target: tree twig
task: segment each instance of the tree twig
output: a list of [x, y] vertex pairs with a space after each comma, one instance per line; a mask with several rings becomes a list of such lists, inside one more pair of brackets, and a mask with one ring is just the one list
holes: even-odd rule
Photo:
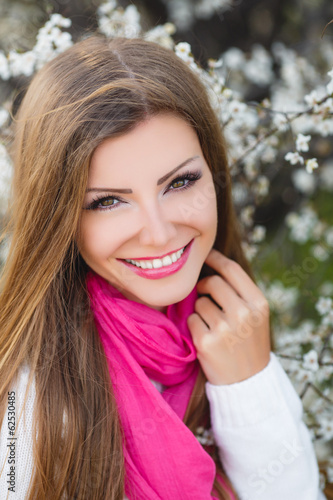
[[[251, 152], [257, 148], [257, 146], [271, 136], [280, 131], [278, 127], [274, 127], [274, 128], [266, 132], [263, 136], [259, 137], [257, 141], [250, 147], [246, 150], [244, 152], [237, 160], [230, 165], [230, 168], [234, 168]], [[285, 115], [286, 119], [290, 123], [301, 116], [306, 114], [310, 114], [314, 111], [314, 106], [313, 106], [305, 110], [298, 112], [291, 117], [287, 116], [292, 112], [281, 112], [279, 113]], [[331, 95], [327, 95], [319, 101], [316, 105], [320, 105], [322, 104], [331, 97]], [[267, 110], [269, 108], [264, 108]]]

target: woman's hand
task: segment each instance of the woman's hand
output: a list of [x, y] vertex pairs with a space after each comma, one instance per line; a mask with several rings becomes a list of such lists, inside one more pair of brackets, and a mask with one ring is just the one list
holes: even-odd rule
[[188, 324], [201, 366], [209, 382], [215, 385], [224, 385], [242, 381], [252, 376], [263, 369], [269, 362], [270, 354], [269, 306], [265, 297], [238, 263], [229, 259], [216, 250], [212, 249], [205, 262], [219, 273], [219, 275], [210, 276], [198, 281], [197, 290], [199, 295], [209, 294], [218, 306], [209, 298], [205, 296], [199, 297], [195, 304], [195, 312], [188, 317]]

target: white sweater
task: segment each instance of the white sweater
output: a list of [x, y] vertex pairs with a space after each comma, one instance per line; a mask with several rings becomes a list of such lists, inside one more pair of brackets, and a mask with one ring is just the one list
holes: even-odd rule
[[[319, 486], [319, 471], [309, 432], [302, 419], [302, 403], [275, 354], [271, 353], [268, 365], [260, 372], [246, 380], [229, 385], [216, 386], [206, 382], [206, 392], [210, 403], [212, 430], [225, 469], [241, 500], [326, 500]], [[16, 440], [12, 449], [15, 455], [15, 492], [9, 491], [10, 468], [8, 452], [13, 441], [9, 434], [8, 415], [6, 412], [0, 434], [0, 499], [24, 500], [27, 496], [29, 482], [33, 472], [32, 437], [31, 433], [35, 393], [35, 388], [32, 386], [22, 414], [24, 418], [17, 423]], [[23, 367], [15, 389], [16, 422], [19, 417], [29, 373], [28, 368]], [[161, 392], [163, 386], [152, 381]]]

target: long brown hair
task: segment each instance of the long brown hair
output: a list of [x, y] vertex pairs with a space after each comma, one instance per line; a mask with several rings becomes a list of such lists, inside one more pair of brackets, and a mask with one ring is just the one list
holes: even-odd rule
[[[231, 188], [224, 140], [218, 120], [209, 103], [205, 89], [199, 79], [172, 51], [142, 40], [114, 39], [93, 36], [77, 44], [47, 64], [34, 78], [28, 89], [16, 118], [16, 128], [13, 152], [14, 163], [13, 202], [11, 208], [11, 246], [1, 281], [0, 314], [0, 401], [3, 413], [7, 392], [23, 363], [27, 362], [30, 369], [30, 383], [35, 377], [36, 395], [34, 441], [34, 461], [36, 468], [29, 500], [72, 498], [93, 500], [122, 499], [124, 494], [124, 462], [122, 450], [122, 433], [105, 356], [93, 322], [85, 286], [86, 267], [76, 247], [75, 240], [87, 182], [90, 161], [95, 148], [106, 138], [125, 133], [148, 116], [171, 111], [186, 120], [196, 131], [206, 160], [212, 172], [218, 200], [218, 232], [214, 247], [241, 264], [246, 271], [251, 273], [242, 251], [231, 199]], [[209, 405], [204, 390], [205, 376], [201, 370], [184, 421], [193, 432], [204, 420], [209, 426]], [[230, 499], [216, 479], [214, 487], [219, 499]], [[219, 474], [228, 481], [216, 453], [212, 453]], [[211, 272], [204, 264], [200, 278]]]

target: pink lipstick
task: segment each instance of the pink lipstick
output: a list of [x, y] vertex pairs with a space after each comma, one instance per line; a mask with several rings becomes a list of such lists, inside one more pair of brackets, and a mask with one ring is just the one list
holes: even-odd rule
[[[145, 278], [150, 279], [159, 279], [170, 275], [175, 273], [181, 269], [185, 264], [189, 256], [194, 239], [192, 239], [190, 243], [186, 245], [182, 254], [179, 259], [175, 262], [169, 265], [154, 269], [144, 269], [135, 265], [130, 263], [123, 259], [116, 259], [129, 268], [138, 275]], [[154, 259], [143, 258], [139, 260], [153, 261]]]

